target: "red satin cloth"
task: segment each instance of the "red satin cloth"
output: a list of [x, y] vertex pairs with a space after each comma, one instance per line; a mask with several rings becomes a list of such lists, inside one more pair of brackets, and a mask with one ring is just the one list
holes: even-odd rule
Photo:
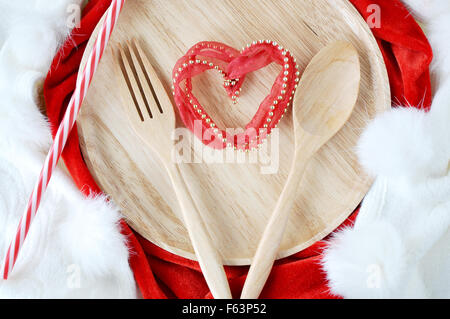
[[[394, 104], [408, 104], [429, 107], [431, 99], [429, 67], [432, 57], [432, 51], [425, 36], [410, 14], [398, 0], [350, 0], [366, 19], [371, 13], [367, 9], [370, 4], [378, 4], [381, 9], [381, 28], [373, 30], [384, 56], [388, 70]], [[141, 293], [144, 298], [212, 298], [197, 263], [172, 254], [154, 245], [132, 231], [123, 221], [122, 232], [129, 240], [129, 246], [132, 252], [129, 261]], [[62, 45], [53, 62], [44, 85], [44, 93], [47, 109], [47, 114], [52, 126], [52, 133], [55, 133], [75, 86], [78, 68], [87, 42], [94, 28], [109, 5], [111, 0], [91, 0], [84, 10], [80, 28], [74, 30], [71, 38]], [[321, 253], [327, 242], [326, 239], [316, 243], [309, 248], [292, 256], [276, 262], [261, 297], [266, 298], [333, 298], [327, 286], [325, 275], [320, 266]], [[78, 133], [75, 125], [62, 156], [78, 188], [85, 194], [101, 192], [84, 163], [78, 142]], [[238, 298], [243, 285], [248, 267], [225, 267], [233, 295]], [[343, 224], [348, 226], [352, 224], [356, 216], [356, 212]]]

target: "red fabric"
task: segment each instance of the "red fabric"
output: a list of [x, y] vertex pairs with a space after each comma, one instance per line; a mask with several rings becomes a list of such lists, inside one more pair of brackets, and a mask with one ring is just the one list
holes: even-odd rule
[[[254, 43], [241, 52], [222, 43], [207, 41], [202, 41], [188, 49], [187, 53], [176, 62], [172, 74], [174, 85], [174, 99], [181, 118], [187, 128], [191, 130], [204, 144], [217, 149], [222, 149], [229, 144], [240, 150], [252, 149], [258, 146], [278, 123], [282, 117], [290, 103], [290, 99], [294, 95], [299, 78], [296, 74], [296, 64], [292, 55], [286, 50], [281, 51], [276, 43], [268, 43], [264, 42]], [[244, 82], [247, 74], [259, 70], [273, 62], [283, 67], [275, 80], [270, 92], [261, 103], [255, 114], [249, 123], [245, 125], [245, 132], [236, 133], [220, 129], [203, 107], [192, 91], [192, 78], [208, 70], [216, 69], [224, 75], [224, 87], [230, 98], [237, 98]]]
[[[367, 10], [369, 4], [379, 4], [381, 14], [381, 28], [373, 30], [384, 56], [389, 74], [394, 104], [407, 103], [421, 107], [429, 107], [431, 99], [429, 67], [432, 57], [432, 51], [425, 36], [410, 14], [398, 0], [350, 0], [365, 19], [372, 13]], [[128, 237], [131, 251], [130, 262], [137, 283], [144, 298], [200, 298], [211, 297], [197, 263], [174, 255], [155, 246], [131, 230], [126, 224], [122, 221], [122, 233]], [[44, 85], [44, 95], [47, 107], [47, 114], [52, 125], [52, 130], [54, 135], [75, 86], [77, 71], [87, 42], [95, 26], [110, 3], [110, 0], [91, 0], [84, 10], [80, 28], [74, 30], [72, 36], [61, 48], [54, 60]], [[322, 250], [326, 244], [326, 239], [316, 243], [309, 248], [292, 256], [276, 262], [265, 288], [262, 293], [261, 298], [333, 298], [327, 286], [325, 276], [319, 265]], [[78, 142], [76, 126], [70, 136], [63, 154], [63, 158], [76, 184], [84, 194], [101, 192], [83, 161]], [[248, 267], [225, 267], [234, 297], [239, 297]], [[357, 215], [356, 211], [344, 224], [351, 225]]]

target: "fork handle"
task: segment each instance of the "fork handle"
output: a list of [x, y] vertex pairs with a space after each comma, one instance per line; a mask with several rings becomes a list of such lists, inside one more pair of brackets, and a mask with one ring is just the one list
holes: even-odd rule
[[300, 182], [308, 162], [308, 157], [301, 157], [296, 153], [288, 178], [274, 210], [264, 231], [262, 238], [259, 243], [243, 288], [241, 299], [254, 299], [258, 298], [270, 273], [278, 252], [286, 227], [297, 191]]
[[217, 250], [213, 246], [212, 242], [204, 223], [196, 207], [185, 182], [181, 174], [179, 167], [175, 164], [169, 162], [166, 167], [182, 211], [184, 222], [189, 234], [190, 239], [199, 263], [201, 269], [208, 286], [212, 294], [215, 299], [231, 299], [232, 297], [226, 275], [223, 266], [223, 261]]

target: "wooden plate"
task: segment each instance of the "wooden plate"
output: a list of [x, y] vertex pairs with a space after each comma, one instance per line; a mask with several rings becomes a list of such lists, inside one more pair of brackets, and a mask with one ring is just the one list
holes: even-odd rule
[[[390, 93], [387, 75], [381, 54], [372, 33], [355, 8], [347, 0], [285, 0], [281, 1], [209, 0], [184, 1], [178, 0], [127, 0], [110, 43], [97, 71], [78, 120], [81, 147], [87, 164], [97, 183], [120, 207], [130, 225], [148, 240], [169, 251], [190, 259], [195, 257], [167, 176], [151, 152], [145, 148], [133, 132], [127, 120], [115, 82], [113, 47], [118, 43], [134, 38], [140, 41], [168, 91], [171, 91], [171, 71], [176, 61], [195, 43], [205, 40], [220, 41], [238, 49], [255, 40], [270, 39], [290, 49], [302, 70], [318, 50], [331, 41], [342, 39], [352, 42], [360, 53], [362, 72], [361, 92], [355, 111], [345, 128], [317, 154], [309, 166], [297, 195], [293, 211], [278, 257], [284, 257], [300, 251], [333, 231], [359, 204], [372, 182], [358, 166], [354, 150], [359, 135], [370, 118], [390, 107]], [[211, 164], [201, 163], [183, 164], [183, 172], [213, 239], [228, 265], [244, 265], [250, 263], [259, 239], [284, 185], [293, 155], [292, 119], [289, 111], [279, 125], [279, 168], [275, 174], [262, 174], [258, 164]], [[194, 90], [207, 110], [221, 127], [240, 127], [249, 121], [264, 97], [268, 94], [279, 68], [272, 65], [247, 77], [239, 103], [234, 106], [226, 95], [217, 74], [211, 71], [194, 79]]]

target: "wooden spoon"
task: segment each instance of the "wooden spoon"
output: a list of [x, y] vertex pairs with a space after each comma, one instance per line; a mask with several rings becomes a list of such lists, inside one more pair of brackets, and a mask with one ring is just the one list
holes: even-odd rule
[[293, 103], [293, 114], [295, 141], [295, 149], [294, 158], [287, 181], [259, 244], [240, 298], [247, 299], [257, 298], [262, 290], [269, 275], [280, 245], [299, 184], [309, 161], [319, 149], [337, 133], [349, 118], [355, 105], [359, 93], [360, 73], [360, 65], [357, 51], [350, 43], [338, 41], [322, 49], [312, 60], [305, 70]]

